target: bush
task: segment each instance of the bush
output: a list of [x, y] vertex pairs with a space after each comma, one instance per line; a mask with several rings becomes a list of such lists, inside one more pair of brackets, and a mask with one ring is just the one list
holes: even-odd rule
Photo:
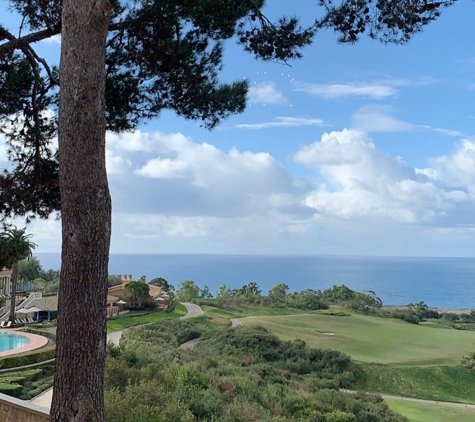
[[0, 359], [0, 369], [13, 368], [20, 367], [49, 360], [55, 358], [55, 352], [56, 354], [55, 346], [50, 346], [39, 351], [33, 352], [29, 352], [22, 354], [3, 357], [5, 358]]

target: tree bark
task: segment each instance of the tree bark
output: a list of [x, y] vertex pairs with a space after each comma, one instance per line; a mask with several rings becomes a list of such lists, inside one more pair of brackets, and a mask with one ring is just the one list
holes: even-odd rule
[[11, 281], [10, 304], [10, 309], [9, 320], [13, 323], [15, 320], [16, 297], [17, 284], [18, 276], [18, 262], [15, 262], [12, 267]]
[[105, 151], [105, 46], [111, 4], [104, 0], [63, 0], [60, 72], [59, 153], [62, 231], [62, 258], [57, 335], [56, 370], [50, 421], [95, 422], [104, 420], [104, 379], [106, 336], [107, 277], [111, 228], [111, 204], [106, 172]]

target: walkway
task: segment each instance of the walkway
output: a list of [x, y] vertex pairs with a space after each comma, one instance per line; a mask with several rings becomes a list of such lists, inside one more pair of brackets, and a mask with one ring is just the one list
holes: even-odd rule
[[[53, 392], [53, 388], [50, 388], [38, 396], [32, 399], [31, 402], [37, 405], [50, 409], [51, 405]], [[182, 303], [186, 307], [188, 313], [185, 315], [180, 317], [180, 319], [188, 319], [194, 317], [199, 316], [203, 314], [203, 310], [197, 305], [189, 303]], [[114, 332], [107, 335], [107, 342], [111, 342], [118, 346], [122, 335], [125, 330], [121, 330]]]
[[202, 315], [203, 315], [203, 311], [198, 305], [190, 303], [182, 303], [187, 309], [188, 313], [185, 315], [180, 317], [180, 319], [184, 320]]

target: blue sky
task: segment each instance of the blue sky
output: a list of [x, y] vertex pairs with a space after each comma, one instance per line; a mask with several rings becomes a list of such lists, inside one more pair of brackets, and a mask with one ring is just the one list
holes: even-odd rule
[[[475, 39], [475, 28], [472, 21], [475, 3], [459, 1], [405, 46], [385, 45], [365, 38], [355, 45], [339, 45], [335, 34], [328, 30], [317, 34], [314, 44], [305, 50], [303, 59], [285, 65], [258, 62], [231, 42], [228, 46], [222, 78], [225, 82], [246, 77], [251, 85], [248, 108], [243, 114], [231, 117], [211, 132], [166, 111], [157, 119], [142, 125], [133, 133], [107, 134], [107, 160], [113, 204], [113, 233], [111, 251], [127, 253], [199, 252], [204, 253], [315, 254], [428, 256], [475, 256], [475, 53], [471, 40]], [[57, 221], [34, 222], [31, 228], [40, 253], [60, 251], [60, 227]], [[271, 19], [283, 14], [303, 16], [308, 21], [319, 12], [313, 2], [272, 0], [265, 12]], [[39, 54], [54, 60], [59, 56], [57, 40], [37, 44]], [[0, 167], [7, 165], [2, 147], [0, 142]]]

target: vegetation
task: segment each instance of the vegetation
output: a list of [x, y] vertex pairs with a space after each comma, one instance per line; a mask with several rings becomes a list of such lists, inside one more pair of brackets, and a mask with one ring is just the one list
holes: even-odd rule
[[[35, 257], [30, 257], [30, 258], [22, 260], [18, 262], [18, 280], [21, 282], [32, 282], [35, 286], [44, 288], [44, 293], [48, 294], [51, 293], [56, 293], [59, 291], [60, 281], [60, 270], [49, 269], [47, 270], [43, 269], [39, 260]], [[121, 284], [121, 279], [115, 275], [108, 275], [108, 286], [110, 287]]]
[[173, 310], [169, 312], [158, 311], [154, 310], [148, 311], [132, 311], [124, 315], [108, 319], [107, 324], [107, 332], [109, 333], [140, 325], [148, 324], [154, 322], [164, 319], [172, 319], [186, 314], [187, 312], [186, 308], [180, 304], [176, 304]]
[[0, 268], [5, 267], [12, 269], [11, 281], [10, 304], [10, 309], [9, 320], [13, 322], [15, 321], [16, 295], [16, 289], [18, 278], [18, 261], [32, 257], [32, 251], [36, 246], [31, 240], [32, 234], [26, 234], [26, 228], [20, 229], [16, 227], [4, 227], [3, 232], [0, 233]]
[[399, 396], [423, 399], [467, 403], [475, 403], [475, 389], [474, 376], [461, 365], [453, 365], [441, 366], [437, 365], [421, 366], [406, 366], [386, 365], [371, 363], [357, 363], [359, 375], [358, 389], [364, 391], [390, 394]]
[[48, 346], [38, 351], [34, 351], [13, 355], [2, 357], [0, 360], [0, 369], [15, 368], [46, 361], [55, 358], [55, 345], [52, 346]]
[[271, 330], [281, 338], [285, 340], [291, 340], [299, 338], [307, 342], [311, 347], [322, 347], [334, 349], [347, 353], [355, 359], [359, 361], [412, 365], [459, 364], [462, 356], [471, 352], [473, 345], [473, 333], [464, 331], [435, 329], [429, 326], [407, 324], [397, 320], [353, 313], [346, 316], [339, 316], [338, 310], [343, 308], [331, 308], [330, 311], [320, 311], [307, 315], [298, 315], [290, 317], [280, 316], [261, 316], [242, 320], [244, 325], [261, 325]]
[[[106, 420], [110, 422], [123, 421], [155, 420], [244, 422], [255, 421], [296, 421], [319, 420], [330, 422], [344, 421], [363, 422], [374, 421], [401, 422], [407, 420], [391, 411], [381, 398], [362, 394], [352, 395], [338, 391], [340, 386], [353, 386], [355, 375], [350, 357], [335, 351], [310, 349], [303, 341], [283, 342], [261, 327], [211, 330], [189, 322], [176, 320], [165, 323], [158, 323], [127, 332], [121, 348], [109, 346], [106, 367]], [[191, 350], [179, 350], [176, 346], [201, 334], [200, 342]]]
[[165, 279], [161, 277], [160, 277], [152, 279], [148, 284], [160, 287], [161, 287], [162, 291], [169, 293], [169, 294], [175, 291], [175, 287], [171, 284]]
[[362, 312], [370, 312], [375, 313], [377, 309], [382, 308], [382, 302], [380, 298], [376, 296], [373, 291], [361, 292], [353, 291], [343, 284], [338, 286], [336, 285], [323, 291], [318, 291], [317, 296], [320, 300], [327, 303], [345, 306]]
[[124, 297], [130, 304], [130, 308], [135, 308], [142, 307], [145, 301], [150, 301], [149, 286], [147, 283], [140, 281], [131, 281], [125, 286], [124, 291]]
[[0, 374], [0, 392], [24, 400], [29, 400], [47, 390], [53, 385], [54, 369], [55, 368], [54, 364], [45, 364], [31, 369], [5, 372]]
[[[398, 8], [392, 0], [345, 2], [335, 7], [330, 0], [318, 1], [324, 13], [309, 28], [300, 28], [299, 19], [282, 17], [273, 24], [262, 12], [263, 0], [230, 2], [221, 0], [196, 2], [170, 1], [143, 1], [129, 2], [88, 0], [79, 3], [72, 0], [41, 2], [39, 8], [21, 0], [8, 0], [8, 7], [19, 14], [20, 30], [12, 32], [0, 25], [0, 119], [9, 123], [12, 129], [4, 133], [8, 146], [7, 156], [14, 162], [0, 176], [0, 211], [3, 216], [48, 217], [52, 212], [61, 211], [63, 233], [60, 306], [69, 311], [60, 313], [58, 321], [58, 363], [51, 417], [52, 421], [77, 418], [103, 421], [102, 386], [104, 368], [103, 337], [107, 317], [102, 310], [107, 294], [107, 269], [111, 230], [111, 204], [105, 164], [105, 134], [107, 128], [116, 131], [133, 129], [140, 121], [158, 116], [162, 110], [168, 108], [189, 119], [200, 119], [207, 127], [214, 127], [229, 114], [242, 112], [246, 106], [247, 86], [245, 80], [223, 85], [217, 77], [223, 66], [223, 42], [233, 38], [248, 52], [260, 59], [284, 62], [302, 56], [301, 49], [309, 44], [319, 28], [332, 28], [339, 32], [341, 42], [355, 42], [363, 32], [387, 42], [406, 42], [425, 25], [437, 18], [442, 7], [452, 4], [454, 0], [440, 1], [414, 0], [408, 8], [404, 2]], [[59, 71], [35, 52], [34, 43], [60, 34], [62, 47]], [[52, 140], [60, 133], [59, 152], [51, 147]], [[84, 384], [93, 392], [85, 395]], [[83, 308], [90, 307], [89, 313], [84, 316]]]

